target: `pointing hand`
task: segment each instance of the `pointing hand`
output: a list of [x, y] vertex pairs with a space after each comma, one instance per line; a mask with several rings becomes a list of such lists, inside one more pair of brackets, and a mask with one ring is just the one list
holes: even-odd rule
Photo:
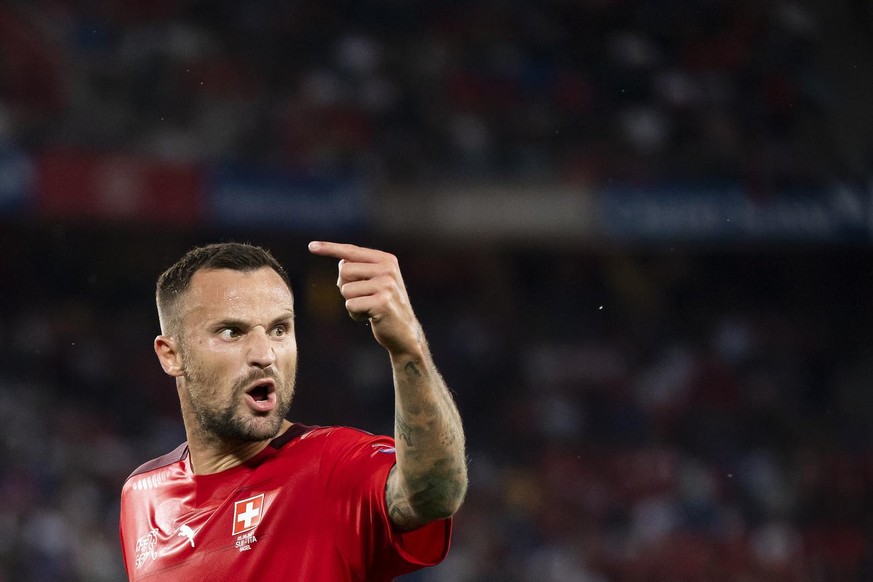
[[412, 310], [396, 257], [389, 253], [348, 244], [314, 241], [309, 244], [309, 250], [314, 254], [339, 259], [337, 285], [345, 301], [345, 306], [350, 316], [356, 320], [369, 319], [375, 339], [393, 355], [416, 352], [420, 350], [420, 327]]

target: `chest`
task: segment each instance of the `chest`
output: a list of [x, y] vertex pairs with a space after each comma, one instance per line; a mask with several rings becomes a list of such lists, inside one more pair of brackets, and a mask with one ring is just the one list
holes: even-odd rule
[[331, 552], [332, 519], [328, 514], [315, 476], [304, 471], [279, 474], [255, 471], [238, 475], [236, 479], [213, 483], [196, 483], [190, 479], [168, 480], [137, 497], [135, 487], [125, 507], [125, 555], [133, 580], [159, 579], [164, 580], [211, 579], [209, 572], [235, 572], [247, 579], [270, 579], [269, 568], [288, 568], [291, 562], [295, 568], [305, 568], [312, 545], [317, 545], [325, 552]]

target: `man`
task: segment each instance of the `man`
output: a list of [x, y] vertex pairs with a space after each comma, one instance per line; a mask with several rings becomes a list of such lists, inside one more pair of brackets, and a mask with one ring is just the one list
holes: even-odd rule
[[187, 440], [177, 450], [143, 465], [129, 477], [122, 491], [120, 533], [125, 564], [130, 580], [191, 581], [209, 580], [380, 581], [441, 561], [448, 550], [452, 516], [463, 500], [467, 483], [463, 432], [458, 411], [430, 356], [423, 332], [412, 310], [395, 256], [347, 244], [312, 242], [308, 249], [314, 254], [339, 259], [338, 285], [352, 319], [368, 319], [375, 339], [387, 350], [393, 373], [395, 397], [395, 438], [375, 436], [351, 428], [306, 426], [285, 420], [294, 394], [297, 359], [293, 297], [286, 272], [266, 250], [248, 244], [222, 243], [193, 249], [159, 277], [157, 288], [157, 304], [161, 330], [153, 345], [164, 371], [175, 379]]

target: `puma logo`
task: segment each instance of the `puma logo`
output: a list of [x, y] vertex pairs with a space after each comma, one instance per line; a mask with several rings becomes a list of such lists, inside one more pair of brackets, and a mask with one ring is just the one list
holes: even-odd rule
[[194, 538], [195, 532], [187, 525], [182, 525], [179, 529], [178, 536], [187, 538], [190, 543], [192, 548], [195, 547], [195, 543]]

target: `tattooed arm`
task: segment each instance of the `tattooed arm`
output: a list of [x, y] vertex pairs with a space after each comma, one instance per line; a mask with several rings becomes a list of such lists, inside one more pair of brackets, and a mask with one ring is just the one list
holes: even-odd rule
[[386, 498], [389, 515], [399, 529], [413, 529], [433, 520], [451, 516], [459, 507], [466, 491], [467, 481], [463, 431], [460, 416], [449, 391], [430, 357], [422, 336], [423, 351], [416, 355], [392, 356], [395, 391], [395, 432], [397, 463], [388, 479]]
[[434, 365], [421, 327], [412, 311], [396, 258], [388, 253], [344, 244], [319, 242], [310, 244], [310, 252], [340, 259], [338, 285], [353, 319], [369, 319], [375, 339], [389, 352], [393, 371], [395, 398], [395, 434], [397, 463], [389, 475], [385, 496], [390, 519], [400, 530], [411, 530], [437, 519], [449, 517], [460, 507], [467, 489], [467, 477], [464, 434], [458, 410], [444, 381]]

